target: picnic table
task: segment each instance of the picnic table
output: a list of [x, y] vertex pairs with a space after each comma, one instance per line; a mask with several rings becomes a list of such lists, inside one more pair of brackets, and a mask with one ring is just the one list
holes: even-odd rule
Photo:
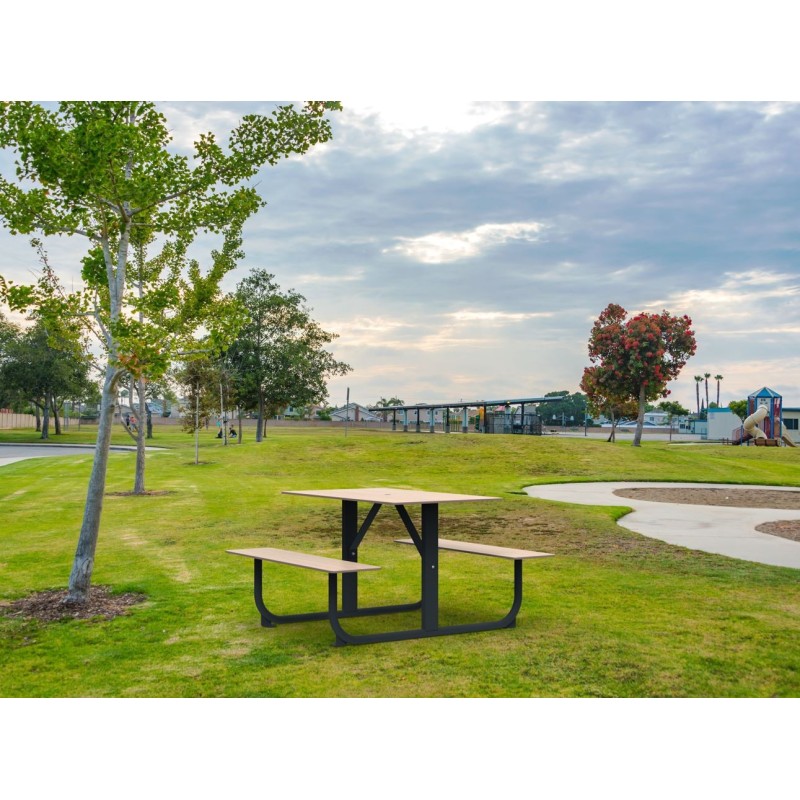
[[[264, 628], [284, 623], [328, 619], [333, 630], [337, 645], [375, 643], [514, 627], [522, 599], [522, 562], [529, 559], [547, 557], [553, 554], [484, 544], [439, 538], [439, 505], [449, 503], [496, 501], [502, 498], [391, 488], [285, 490], [283, 494], [336, 500], [341, 502], [341, 559], [333, 559], [312, 554], [274, 548], [255, 548], [232, 550], [226, 552], [254, 559], [254, 597]], [[439, 625], [439, 550], [447, 550], [514, 561], [514, 590], [511, 608], [502, 618], [456, 625]], [[358, 575], [381, 567], [358, 562], [358, 549], [383, 505], [394, 506], [410, 537], [396, 542], [415, 546], [420, 556], [421, 574], [421, 598], [414, 602], [392, 605], [363, 607], [358, 604]], [[268, 609], [263, 598], [263, 565], [265, 561], [325, 572], [328, 576], [328, 611], [278, 615]], [[344, 629], [341, 623], [343, 618], [412, 611], [420, 610], [420, 627], [369, 634], [353, 634]], [[406, 507], [420, 505], [420, 525], [418, 529]], [[359, 525], [359, 502], [371, 505], [363, 520]], [[341, 608], [338, 601], [338, 582], [341, 574]]]

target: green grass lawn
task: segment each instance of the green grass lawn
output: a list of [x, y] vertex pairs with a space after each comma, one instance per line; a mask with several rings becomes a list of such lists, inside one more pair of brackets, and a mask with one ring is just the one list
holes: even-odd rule
[[[199, 465], [195, 465], [193, 438], [170, 428], [157, 428], [152, 445], [168, 448], [147, 457], [147, 490], [166, 493], [140, 497], [114, 495], [133, 488], [134, 454], [113, 453], [93, 583], [146, 594], [147, 600], [116, 619], [44, 623], [0, 616], [0, 695], [7, 697], [658, 697], [783, 697], [800, 695], [800, 573], [680, 548], [629, 532], [615, 523], [626, 509], [563, 505], [529, 498], [520, 491], [529, 484], [579, 480], [680, 480], [800, 486], [800, 456], [796, 449], [674, 445], [649, 441], [639, 448], [597, 440], [554, 437], [423, 435], [323, 429], [270, 430], [266, 441], [223, 444], [203, 432]], [[525, 563], [523, 604], [515, 629], [337, 649], [326, 621], [262, 628], [252, 598], [252, 562], [224, 553], [229, 548], [274, 546], [339, 557], [339, 506], [335, 502], [282, 495], [283, 489], [389, 486], [502, 496], [502, 502], [442, 506], [440, 535], [552, 552], [557, 557]], [[0, 601], [10, 601], [38, 590], [66, 587], [81, 519], [92, 456], [75, 454], [0, 467]], [[441, 553], [441, 623], [446, 624], [500, 617], [511, 600], [511, 564], [505, 561]], [[400, 603], [418, 597], [419, 563], [415, 550], [392, 543], [406, 532], [391, 509], [382, 510], [360, 549], [360, 560], [385, 567], [359, 579], [364, 603]], [[277, 613], [325, 608], [326, 576], [311, 571], [265, 565], [265, 596]], [[416, 625], [416, 619], [395, 616], [347, 622], [357, 632]], [[93, 441], [94, 429], [83, 426], [50, 441]], [[3, 432], [0, 441], [35, 441], [31, 432]], [[118, 429], [114, 443], [132, 443]]]

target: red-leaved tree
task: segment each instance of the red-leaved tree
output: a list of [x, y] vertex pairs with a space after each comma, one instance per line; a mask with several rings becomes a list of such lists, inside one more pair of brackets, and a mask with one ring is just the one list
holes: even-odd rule
[[616, 304], [609, 304], [594, 323], [588, 345], [591, 366], [585, 369], [581, 385], [591, 403], [602, 398], [613, 398], [615, 402], [635, 401], [638, 405], [637, 425], [633, 441], [634, 446], [640, 446], [646, 402], [669, 395], [668, 382], [675, 379], [688, 360], [696, 351], [696, 341], [689, 316], [675, 317], [664, 310], [660, 314], [640, 313], [627, 320], [627, 310]]

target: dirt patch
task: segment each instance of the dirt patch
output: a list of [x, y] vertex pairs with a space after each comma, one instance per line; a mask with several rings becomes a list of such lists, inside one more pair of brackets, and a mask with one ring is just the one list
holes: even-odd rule
[[175, 492], [171, 490], [162, 490], [160, 491], [148, 491], [137, 493], [132, 491], [120, 492], [107, 492], [105, 496], [160, 496], [174, 494]]
[[774, 521], [761, 524], [756, 526], [756, 530], [760, 532], [782, 537], [794, 541], [800, 541], [800, 520], [788, 520], [784, 521]]
[[134, 593], [111, 594], [111, 587], [103, 586], [91, 587], [87, 602], [82, 604], [66, 603], [68, 590], [44, 590], [12, 602], [0, 603], [0, 614], [14, 618], [34, 619], [45, 623], [67, 619], [89, 619], [100, 617], [109, 620], [127, 613], [130, 607], [146, 600], [146, 595]]
[[800, 491], [779, 491], [766, 489], [724, 488], [698, 488], [645, 487], [614, 490], [615, 495], [624, 498], [670, 503], [757, 508], [783, 509], [800, 510]]

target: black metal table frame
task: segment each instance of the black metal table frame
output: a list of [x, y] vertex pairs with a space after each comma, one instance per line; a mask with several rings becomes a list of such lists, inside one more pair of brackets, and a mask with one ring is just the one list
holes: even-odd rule
[[[514, 595], [511, 609], [500, 619], [481, 622], [444, 626], [439, 626], [439, 594], [438, 503], [423, 503], [421, 507], [421, 531], [417, 530], [404, 505], [394, 504], [421, 557], [421, 600], [397, 605], [358, 607], [358, 573], [343, 573], [342, 578], [342, 607], [338, 607], [338, 573], [330, 573], [328, 577], [328, 611], [283, 615], [275, 614], [266, 607], [263, 598], [263, 576], [262, 561], [254, 558], [254, 598], [264, 627], [272, 627], [278, 624], [328, 619], [336, 637], [336, 645], [377, 643], [491, 630], [514, 627], [522, 599], [522, 560], [514, 559]], [[345, 618], [414, 611], [421, 610], [421, 627], [395, 631], [367, 634], [353, 634], [344, 630], [340, 621]], [[375, 502], [360, 527], [358, 521], [358, 500], [342, 500], [342, 560], [358, 563], [358, 549], [383, 504]]]

